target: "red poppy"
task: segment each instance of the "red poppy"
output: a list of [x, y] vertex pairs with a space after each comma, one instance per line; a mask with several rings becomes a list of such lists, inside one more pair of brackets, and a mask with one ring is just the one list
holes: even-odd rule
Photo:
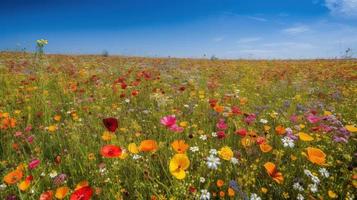
[[49, 191], [44, 192], [40, 195], [39, 200], [52, 200], [53, 198], [53, 191], [51, 190], [47, 190]]
[[109, 158], [113, 158], [120, 157], [122, 152], [121, 148], [117, 146], [113, 145], [106, 145], [101, 148], [101, 155], [104, 157]]
[[121, 83], [121, 88], [124, 89], [128, 88], [127, 87], [127, 84], [124, 82]]
[[70, 197], [70, 200], [89, 200], [91, 197], [93, 193], [93, 189], [89, 186], [86, 186], [74, 191]]
[[239, 107], [237, 106], [232, 106], [231, 109], [233, 114], [238, 115], [242, 114], [242, 113]]
[[131, 94], [133, 95], [131, 96], [136, 96], [140, 93], [139, 92], [138, 90], [133, 90]]
[[209, 103], [212, 108], [216, 106], [218, 102], [218, 100], [214, 99], [209, 99]]
[[243, 137], [245, 137], [247, 134], [247, 130], [243, 128], [243, 129], [236, 130], [235, 133]]
[[103, 122], [108, 131], [113, 132], [115, 132], [118, 127], [118, 120], [115, 118], [105, 118], [107, 119], [103, 119]]

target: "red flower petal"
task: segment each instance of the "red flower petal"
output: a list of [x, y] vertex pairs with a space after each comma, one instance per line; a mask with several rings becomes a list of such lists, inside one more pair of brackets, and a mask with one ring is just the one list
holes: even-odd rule
[[103, 122], [108, 131], [113, 132], [115, 132], [118, 127], [118, 120], [115, 118], [105, 118], [107, 119], [103, 119]]
[[103, 157], [110, 158], [115, 158], [120, 156], [122, 152], [121, 148], [117, 146], [113, 145], [106, 145], [101, 148], [101, 154]]
[[87, 187], [83, 187], [73, 192], [71, 196], [70, 195], [70, 200], [89, 200], [91, 197], [93, 193], [93, 191], [91, 187], [89, 186], [85, 186]]

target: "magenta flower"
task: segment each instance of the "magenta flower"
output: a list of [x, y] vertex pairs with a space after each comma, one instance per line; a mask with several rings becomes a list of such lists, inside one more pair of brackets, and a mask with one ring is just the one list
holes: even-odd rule
[[35, 137], [32, 135], [28, 137], [27, 140], [30, 144], [34, 141]]
[[181, 127], [176, 124], [174, 124], [168, 128], [170, 129], [170, 130], [174, 132], [181, 132], [185, 129]]
[[297, 123], [298, 121], [298, 116], [294, 115], [290, 116], [290, 121], [294, 123]]
[[246, 123], [250, 125], [252, 123], [254, 123], [252, 122], [256, 119], [256, 115], [254, 114], [249, 114], [244, 120]]
[[41, 161], [38, 159], [34, 159], [28, 164], [28, 168], [31, 170], [35, 168], [39, 165]]
[[167, 115], [169, 116], [164, 116], [166, 117], [161, 118], [160, 122], [162, 122], [160, 123], [166, 126], [166, 127], [170, 127], [176, 124], [176, 119], [175, 115]]
[[226, 130], [228, 127], [224, 120], [225, 119], [219, 119], [219, 121], [216, 125], [216, 127], [220, 130]]
[[32, 125], [28, 125], [25, 129], [25, 132], [30, 132], [32, 129]]
[[309, 122], [313, 124], [318, 122], [322, 119], [321, 118], [316, 116], [312, 114], [310, 114], [306, 117]]

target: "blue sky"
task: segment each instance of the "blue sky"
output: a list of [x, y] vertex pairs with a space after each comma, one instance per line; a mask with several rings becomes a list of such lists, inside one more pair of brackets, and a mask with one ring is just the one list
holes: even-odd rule
[[205, 53], [208, 56], [215, 55], [221, 58], [331, 58], [341, 56], [346, 48], [351, 48], [357, 57], [357, 0], [223, 0], [72, 0], [0, 0], [0, 50], [13, 50], [25, 48], [29, 50], [34, 50], [36, 40], [42, 38], [50, 40], [45, 49], [48, 53], [100, 54], [105, 49], [111, 54], [146, 56], [202, 57]]

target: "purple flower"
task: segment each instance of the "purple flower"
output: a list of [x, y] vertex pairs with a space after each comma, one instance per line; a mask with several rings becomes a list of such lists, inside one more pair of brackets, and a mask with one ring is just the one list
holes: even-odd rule
[[57, 186], [62, 184], [66, 181], [67, 177], [67, 175], [62, 173], [62, 174], [57, 175], [53, 180], [53, 184]]
[[17, 197], [14, 195], [8, 195], [6, 198], [6, 200], [17, 200]]
[[256, 115], [254, 114], [249, 114], [244, 120], [246, 123], [250, 125], [252, 123], [254, 123], [252, 122], [256, 119]]

